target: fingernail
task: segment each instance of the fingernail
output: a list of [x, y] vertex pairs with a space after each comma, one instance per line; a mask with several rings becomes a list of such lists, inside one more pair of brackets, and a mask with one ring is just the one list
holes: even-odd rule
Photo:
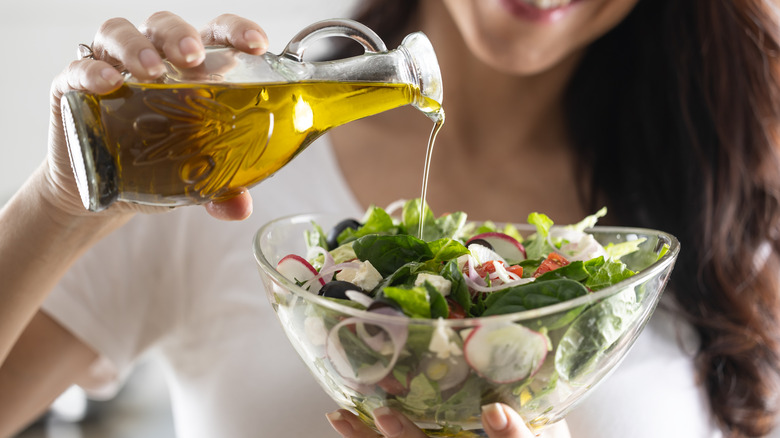
[[155, 50], [147, 48], [141, 51], [139, 55], [139, 59], [143, 67], [146, 68], [148, 74], [155, 77], [160, 75], [164, 72], [165, 68], [163, 64], [160, 56]]
[[113, 68], [106, 68], [100, 71], [100, 75], [103, 80], [110, 86], [115, 86], [123, 81], [123, 77], [118, 71]]
[[185, 62], [189, 63], [193, 63], [196, 61], [202, 62], [202, 60], [205, 56], [200, 44], [195, 38], [191, 37], [184, 37], [179, 43], [179, 48], [181, 52], [185, 58]]
[[508, 425], [508, 419], [501, 405], [497, 403], [482, 406], [482, 415], [490, 427], [495, 431], [503, 431]]
[[338, 410], [330, 413], [326, 414], [326, 417], [333, 428], [340, 434], [344, 436], [352, 435], [353, 429], [351, 425]]
[[385, 436], [389, 438], [398, 437], [403, 433], [403, 425], [395, 416], [391, 409], [387, 407], [381, 407], [376, 409], [373, 413], [376, 424]]
[[267, 41], [259, 31], [252, 29], [245, 31], [244, 36], [249, 48], [254, 49], [267, 49]]

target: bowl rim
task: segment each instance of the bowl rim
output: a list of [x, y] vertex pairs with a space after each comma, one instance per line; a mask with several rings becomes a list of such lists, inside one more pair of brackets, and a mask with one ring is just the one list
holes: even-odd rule
[[[672, 266], [675, 262], [680, 250], [680, 243], [674, 235], [661, 231], [647, 228], [615, 226], [597, 226], [584, 230], [599, 233], [653, 235], [659, 237], [659, 244], [665, 243], [670, 246], [665, 254], [646, 268], [638, 272], [634, 276], [601, 290], [559, 303], [534, 309], [505, 314], [461, 319], [427, 319], [402, 316], [381, 314], [347, 306], [308, 291], [299, 286], [279, 273], [262, 252], [260, 245], [262, 238], [270, 228], [287, 222], [294, 224], [317, 222], [316, 218], [330, 218], [337, 221], [344, 217], [331, 213], [302, 213], [279, 217], [262, 225], [255, 234], [253, 241], [253, 251], [255, 259], [260, 269], [297, 296], [305, 300], [341, 313], [368, 321], [389, 324], [441, 326], [462, 328], [467, 327], [475, 327], [487, 324], [499, 324], [536, 319], [604, 299], [643, 282]], [[529, 224], [513, 224], [519, 229], [535, 229]], [[664, 287], [660, 287], [655, 293], [655, 301], [659, 300]], [[553, 228], [561, 228], [566, 225], [554, 225]]]

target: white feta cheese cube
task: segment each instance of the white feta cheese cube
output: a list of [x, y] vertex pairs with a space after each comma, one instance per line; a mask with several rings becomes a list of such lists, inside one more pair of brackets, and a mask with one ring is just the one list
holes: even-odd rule
[[427, 273], [421, 273], [416, 276], [415, 282], [415, 286], [421, 286], [427, 281], [441, 293], [445, 297], [449, 295], [451, 291], [451, 281], [439, 275]]
[[367, 292], [370, 291], [376, 287], [382, 279], [382, 275], [377, 271], [369, 261], [365, 261], [361, 263], [360, 268], [345, 268], [336, 274], [336, 279], [342, 281], [346, 281], [356, 285]]

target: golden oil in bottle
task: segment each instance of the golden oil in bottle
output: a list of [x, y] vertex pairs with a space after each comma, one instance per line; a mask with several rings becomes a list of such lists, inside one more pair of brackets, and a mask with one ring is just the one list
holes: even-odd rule
[[[341, 82], [304, 82], [290, 83], [240, 84], [221, 85], [201, 84], [150, 84], [128, 83], [113, 93], [101, 96], [83, 93], [68, 93], [66, 112], [79, 113], [81, 126], [67, 126], [73, 123], [72, 118], [65, 117], [67, 129], [79, 135], [69, 135], [69, 142], [80, 141], [83, 154], [89, 155], [94, 171], [102, 181], [92, 182], [100, 186], [100, 210], [116, 199], [147, 204], [164, 205], [194, 204], [227, 198], [267, 178], [291, 160], [315, 139], [329, 129], [351, 121], [415, 102], [433, 119], [442, 110], [438, 102], [421, 96], [419, 89], [405, 83]], [[89, 149], [84, 149], [85, 138]], [[84, 111], [92, 113], [85, 118]]]

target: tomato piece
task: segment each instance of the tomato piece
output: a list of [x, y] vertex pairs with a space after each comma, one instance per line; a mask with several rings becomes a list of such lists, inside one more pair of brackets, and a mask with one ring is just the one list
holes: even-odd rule
[[476, 267], [475, 269], [479, 276], [484, 278], [489, 274], [496, 272], [496, 268], [495, 264], [498, 263], [504, 266], [506, 266], [503, 262], [495, 260], [491, 260], [484, 263]]
[[512, 265], [508, 267], [507, 266], [506, 270], [522, 278], [523, 272], [523, 267], [519, 265]]
[[534, 273], [532, 277], [537, 277], [543, 274], [567, 265], [569, 264], [569, 261], [559, 254], [552, 251], [547, 257], [540, 265]]
[[462, 319], [466, 318], [466, 313], [462, 306], [457, 302], [451, 298], [447, 298], [446, 300], [448, 304], [449, 308], [449, 312], [448, 319]]

